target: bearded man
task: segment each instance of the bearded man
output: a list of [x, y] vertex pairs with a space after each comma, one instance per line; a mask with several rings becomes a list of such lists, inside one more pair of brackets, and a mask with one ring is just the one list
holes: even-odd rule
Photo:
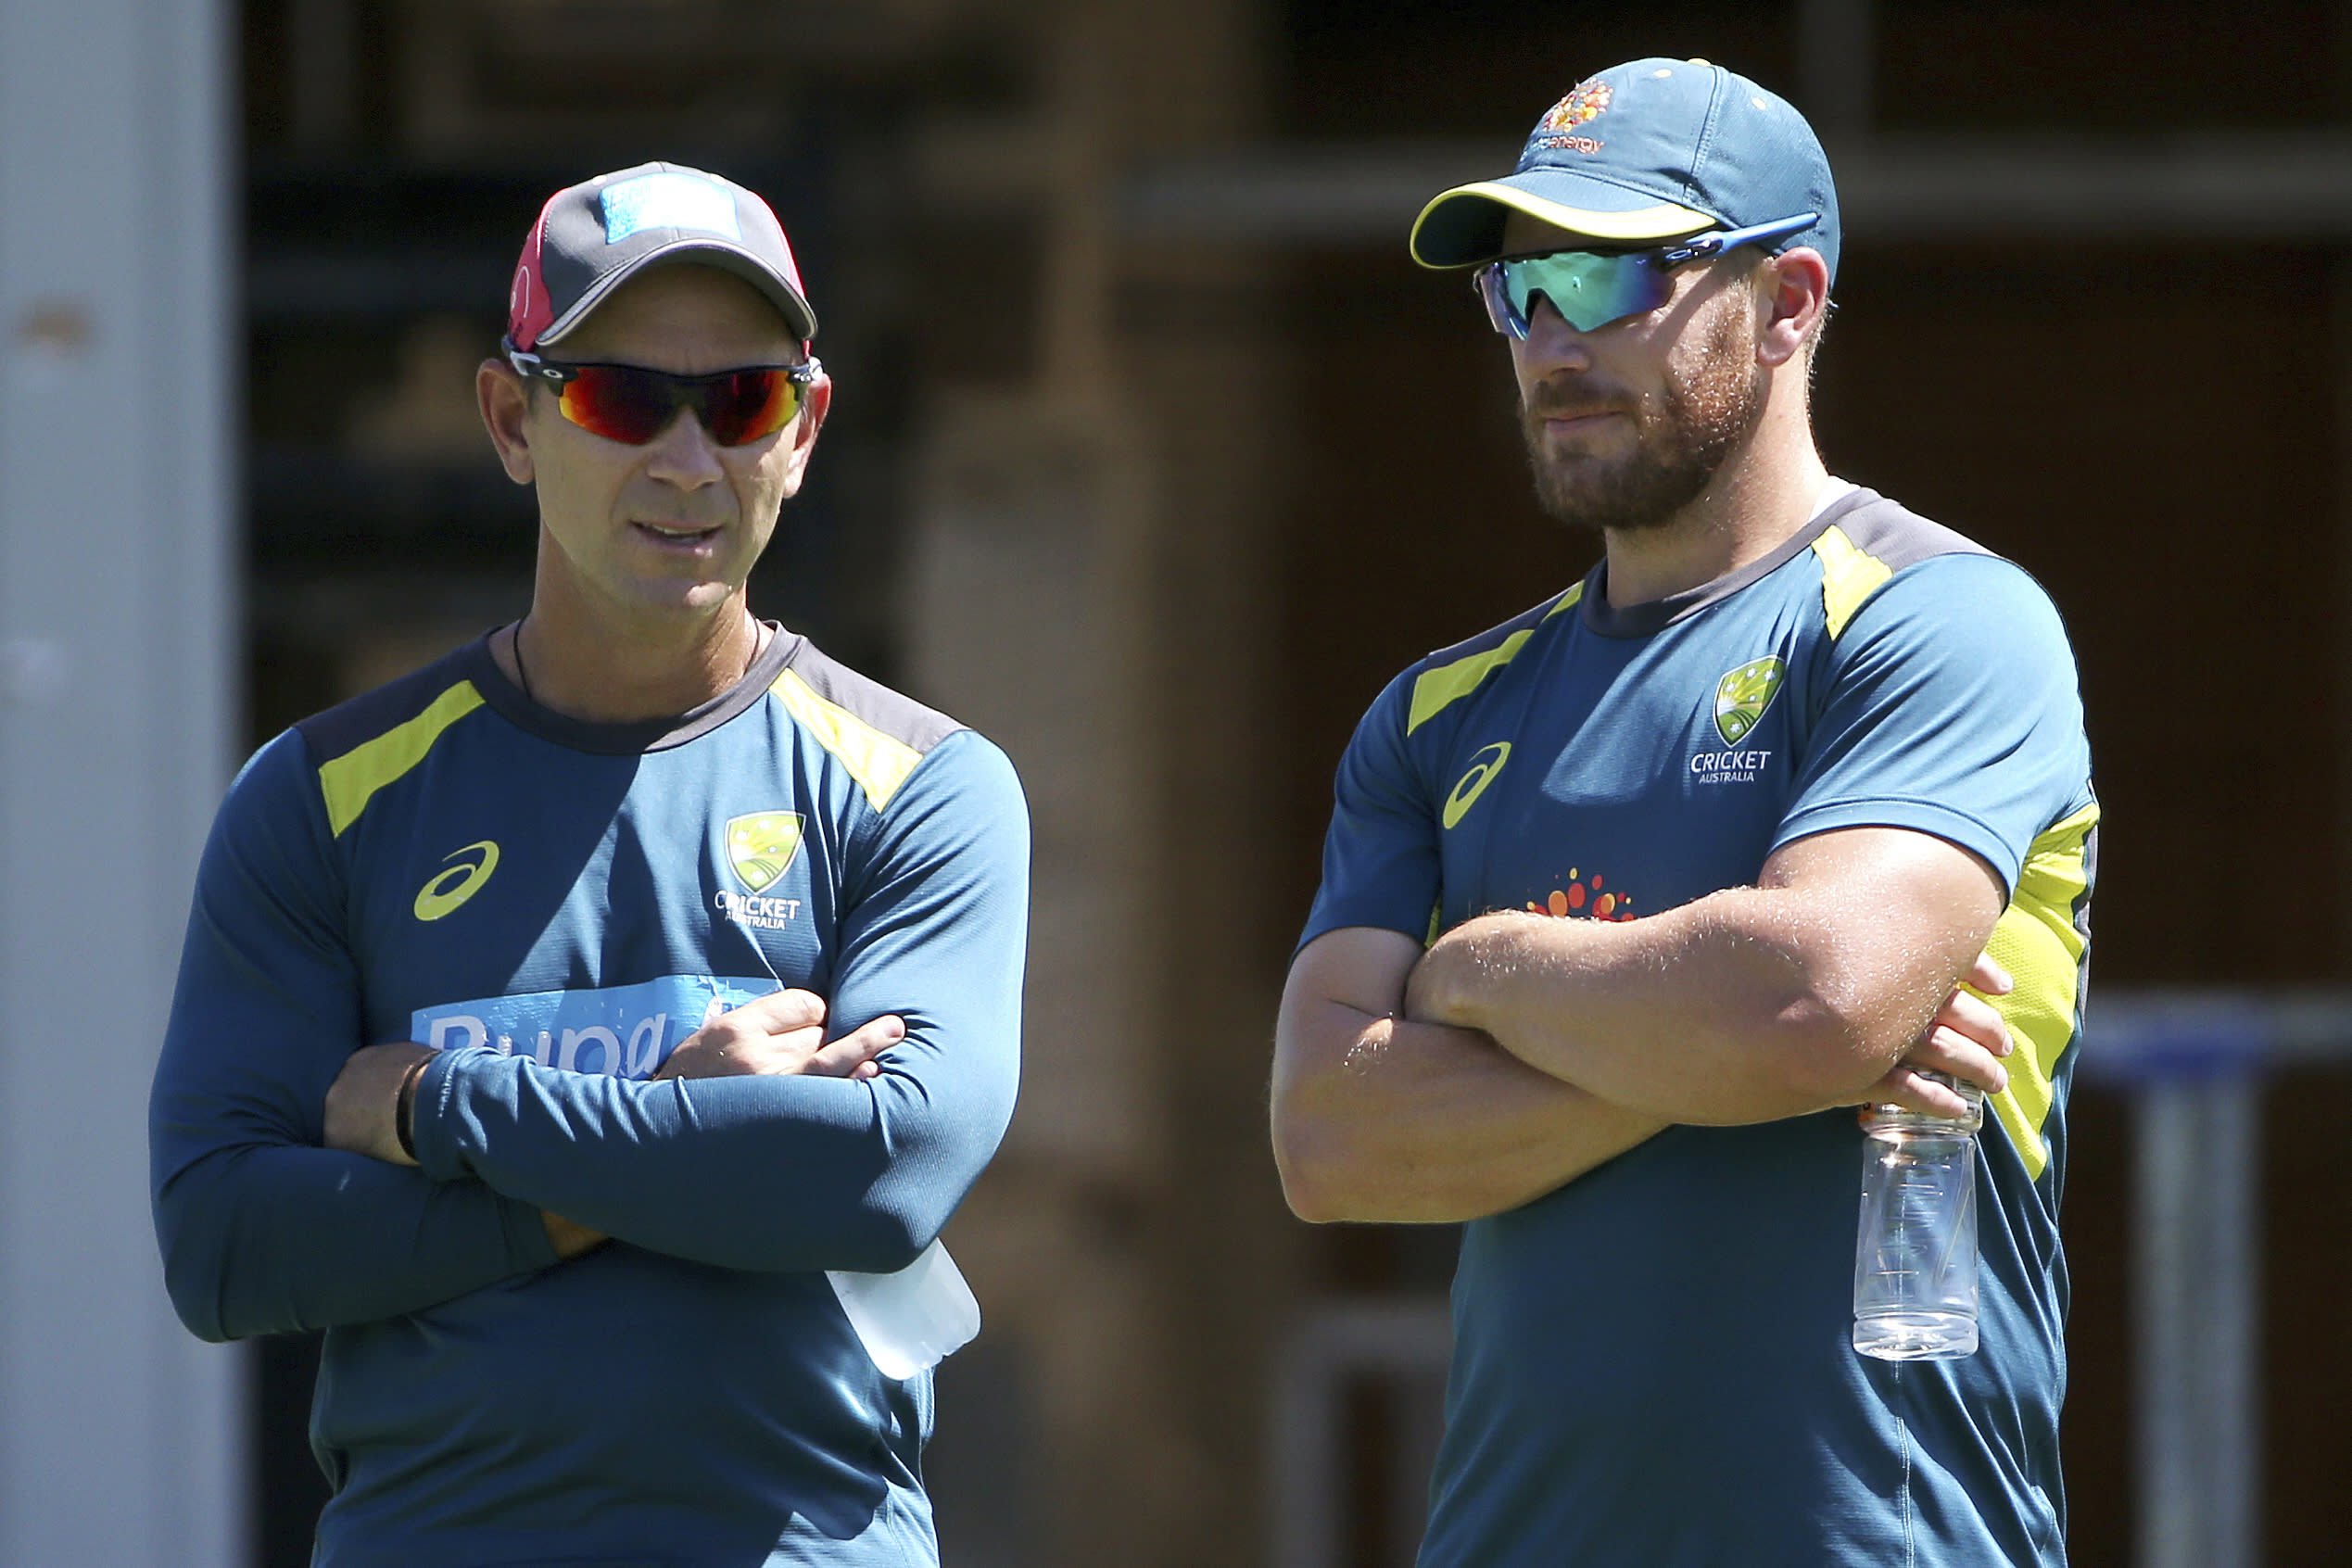
[[[1753, 82], [1704, 62], [1647, 58], [1584, 81], [1537, 123], [1512, 174], [1441, 193], [1414, 225], [1411, 254], [1428, 268], [1472, 268], [1491, 322], [1509, 346], [1538, 496], [1549, 513], [1600, 533], [1604, 560], [1566, 592], [1406, 670], [1369, 710], [1340, 765], [1323, 875], [1282, 1001], [1273, 1078], [1273, 1138], [1290, 1205], [1307, 1220], [1463, 1223], [1448, 1413], [1420, 1561], [1425, 1567], [2062, 1563], [2058, 1428], [2067, 1280], [2055, 1226], [2098, 823], [2071, 650], [2047, 597], [2019, 567], [1827, 470], [1809, 423], [1808, 385], [1840, 246], [1827, 159], [1800, 113]], [[1959, 1359], [1884, 1360], [1856, 1354], [1852, 1318], [1860, 1102], [1957, 1116], [1965, 1083], [1985, 1091], [1979, 1350]]]

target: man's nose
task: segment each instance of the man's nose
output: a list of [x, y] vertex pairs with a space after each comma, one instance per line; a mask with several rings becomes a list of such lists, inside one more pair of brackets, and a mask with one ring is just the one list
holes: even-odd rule
[[651, 475], [687, 490], [719, 482], [725, 472], [718, 447], [693, 410], [682, 408], [654, 439], [646, 470]]
[[1593, 362], [1589, 336], [1571, 325], [1545, 295], [1537, 294], [1528, 303], [1526, 337], [1516, 345], [1522, 366], [1547, 372], [1556, 369], [1588, 369]]

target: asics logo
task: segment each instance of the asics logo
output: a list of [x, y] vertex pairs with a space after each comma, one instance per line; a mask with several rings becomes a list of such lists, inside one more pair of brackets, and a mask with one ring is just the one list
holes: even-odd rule
[[1449, 829], [1455, 827], [1507, 763], [1511, 748], [1510, 742], [1497, 742], [1485, 747], [1473, 756], [1471, 766], [1457, 783], [1445, 803], [1442, 816], [1443, 827]]
[[499, 850], [495, 841], [486, 840], [464, 847], [446, 858], [453, 863], [426, 882], [416, 896], [412, 909], [417, 919], [427, 923], [444, 917], [464, 904], [490, 877], [499, 864]]

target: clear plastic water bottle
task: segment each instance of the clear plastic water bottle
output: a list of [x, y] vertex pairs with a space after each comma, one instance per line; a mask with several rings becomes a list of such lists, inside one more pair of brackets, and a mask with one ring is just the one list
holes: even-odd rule
[[885, 1274], [828, 1271], [828, 1276], [841, 1308], [875, 1365], [887, 1378], [904, 1382], [975, 1338], [981, 1321], [977, 1299], [942, 1244], [935, 1239], [906, 1269]]
[[1978, 1346], [1977, 1304], [1976, 1134], [1984, 1123], [1981, 1089], [1933, 1073], [1970, 1102], [1964, 1119], [1938, 1118], [1887, 1105], [1866, 1106], [1863, 1120], [1865, 1134], [1853, 1293], [1853, 1347], [1864, 1354], [1890, 1360], [1955, 1359], [1974, 1353]]

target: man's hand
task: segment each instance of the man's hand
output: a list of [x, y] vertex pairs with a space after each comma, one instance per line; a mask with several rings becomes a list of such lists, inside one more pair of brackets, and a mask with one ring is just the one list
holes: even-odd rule
[[430, 1047], [405, 1042], [364, 1047], [352, 1054], [324, 1098], [324, 1147], [359, 1154], [397, 1165], [412, 1166], [417, 1163], [402, 1149], [397, 1130], [400, 1091], [411, 1068], [434, 1056]]
[[2001, 1059], [2012, 1054], [2015, 1046], [2004, 1018], [1984, 997], [2005, 995], [2014, 988], [2014, 980], [1987, 955], [1979, 955], [1963, 980], [1947, 997], [1919, 1042], [1886, 1076], [1867, 1090], [1863, 1104], [1890, 1104], [1940, 1117], [1959, 1119], [1967, 1113], [1966, 1102], [1952, 1087], [1921, 1075], [1927, 1071], [1941, 1072], [1981, 1087], [1988, 1094], [2000, 1093], [2008, 1081]]
[[895, 1015], [882, 1015], [837, 1040], [827, 1041], [823, 1029], [828, 1008], [824, 999], [806, 990], [786, 989], [715, 1015], [677, 1046], [654, 1076], [656, 1080], [745, 1075], [809, 1075], [866, 1080], [881, 1071], [876, 1056], [905, 1037], [904, 1021]]
[[560, 1259], [569, 1259], [600, 1246], [610, 1238], [605, 1234], [543, 1209], [541, 1216], [544, 1229]]

